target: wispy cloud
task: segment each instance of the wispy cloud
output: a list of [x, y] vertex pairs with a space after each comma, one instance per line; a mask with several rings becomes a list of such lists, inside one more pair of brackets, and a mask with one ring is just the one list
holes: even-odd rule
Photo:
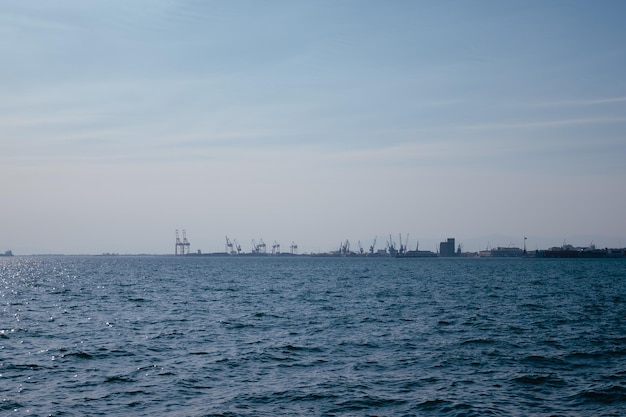
[[43, 17], [39, 17], [35, 15], [16, 12], [5, 12], [0, 14], [0, 23], [5, 31], [9, 30], [28, 29], [39, 30], [62, 31], [67, 31], [73, 29], [72, 25], [50, 19], [49, 16]]
[[492, 123], [458, 126], [458, 129], [477, 130], [517, 129], [551, 128], [556, 127], [591, 124], [607, 124], [622, 123], [626, 122], [626, 117], [591, 117], [587, 118], [581, 118], [554, 120], [507, 123]]
[[626, 102], [626, 97], [606, 97], [608, 98], [588, 99], [578, 99], [562, 100], [542, 102], [534, 105], [541, 107], [549, 107], [572, 106], [593, 106], [598, 105], [618, 103], [622, 103]]

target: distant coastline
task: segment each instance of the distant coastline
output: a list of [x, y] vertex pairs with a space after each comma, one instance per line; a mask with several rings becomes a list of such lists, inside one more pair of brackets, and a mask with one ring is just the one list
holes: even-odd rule
[[375, 258], [379, 259], [390, 258], [508, 258], [568, 258], [572, 259], [585, 258], [626, 258], [626, 247], [598, 247], [592, 243], [586, 246], [574, 246], [565, 242], [560, 246], [554, 246], [544, 249], [526, 249], [526, 237], [522, 247], [512, 245], [495, 247], [477, 251], [463, 251], [463, 244], [457, 244], [455, 238], [451, 238], [439, 243], [437, 250], [421, 250], [418, 243], [413, 250], [408, 248], [408, 235], [405, 241], [400, 235], [400, 244], [396, 244], [390, 236], [381, 248], [376, 248], [376, 240], [366, 248], [358, 242], [356, 250], [352, 249], [348, 240], [339, 244], [336, 250], [297, 253], [298, 247], [293, 241], [288, 251], [281, 251], [279, 244], [275, 242], [270, 246], [270, 250], [266, 250], [266, 246], [261, 239], [259, 244], [253, 245], [251, 251], [244, 251], [236, 242], [232, 243], [227, 238], [224, 251], [205, 252], [199, 249], [191, 250], [191, 244], [185, 237], [184, 241], [177, 237], [174, 253], [129, 253], [105, 252], [96, 254], [92, 253], [29, 253], [16, 254], [11, 250], [0, 253], [0, 257], [4, 258], [18, 256], [61, 257], [75, 257], [86, 256], [107, 257], [144, 256], [211, 257], [252, 258], [266, 257], [273, 258], [307, 257], [324, 258]]
[[193, 252], [185, 230], [182, 230], [182, 240], [178, 230], [176, 230], [174, 252], [174, 256], [209, 257], [256, 257], [275, 256], [282, 257], [297, 256], [330, 257], [413, 258], [456, 257], [507, 258], [619, 258], [626, 257], [626, 248], [597, 248], [593, 243], [583, 247], [575, 247], [564, 242], [562, 246], [545, 249], [529, 251], [526, 246], [527, 237], [523, 238], [523, 248], [513, 246], [493, 248], [475, 252], [463, 252], [461, 243], [457, 245], [456, 238], [449, 238], [439, 243], [437, 251], [419, 250], [419, 241], [414, 250], [409, 249], [409, 241], [408, 234], [403, 238], [401, 233], [398, 244], [390, 234], [382, 248], [376, 249], [377, 236], [371, 245], [365, 247], [358, 241], [356, 250], [351, 249], [351, 242], [347, 240], [341, 242], [336, 250], [326, 252], [297, 254], [298, 245], [292, 241], [288, 252], [281, 252], [281, 245], [275, 241], [271, 246], [271, 252], [267, 252], [267, 246], [261, 238], [258, 243], [252, 239], [252, 250], [248, 252], [243, 251], [237, 241], [226, 236], [224, 251], [204, 253], [199, 249]]

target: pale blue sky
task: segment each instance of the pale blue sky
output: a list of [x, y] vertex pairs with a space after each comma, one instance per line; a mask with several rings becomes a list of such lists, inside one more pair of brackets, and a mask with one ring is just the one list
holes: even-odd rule
[[381, 248], [389, 234], [410, 233], [410, 245], [430, 249], [446, 237], [456, 237], [468, 251], [490, 246], [520, 245], [526, 234], [530, 246], [572, 244], [626, 245], [626, 26], [626, 3], [621, 1], [221, 1], [0, 1], [0, 185], [3, 191], [0, 225], [0, 250], [13, 249], [17, 253], [172, 253], [175, 229], [186, 229], [194, 250], [217, 251], [224, 248], [224, 234], [237, 239], [247, 251], [251, 240], [279, 241], [285, 250], [295, 240], [303, 251], [333, 250], [344, 239], [369, 245], [376, 235]]

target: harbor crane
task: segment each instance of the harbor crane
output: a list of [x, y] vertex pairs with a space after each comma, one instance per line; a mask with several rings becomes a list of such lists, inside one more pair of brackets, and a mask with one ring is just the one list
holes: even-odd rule
[[371, 256], [372, 254], [373, 256], [375, 248], [376, 244], [377, 236], [375, 236], [375, 238], [372, 244], [369, 248], [369, 252]]
[[291, 251], [291, 254], [296, 254], [297, 252], [298, 247], [296, 243], [293, 240], [292, 243], [290, 247]]
[[183, 235], [182, 242], [180, 238], [178, 229], [176, 229], [175, 255], [184, 255], [189, 253], [190, 249], [190, 244], [186, 236], [186, 230], [182, 229], [182, 237]]
[[401, 234], [399, 234], [400, 243], [399, 254], [404, 254], [408, 249], [408, 245], [409, 235], [407, 232], [406, 239], [406, 240], [404, 244], [403, 243]]
[[350, 250], [350, 244], [349, 240], [346, 240], [345, 243], [340, 243], [340, 254], [345, 255], [349, 254]]
[[233, 254], [234, 252], [233, 247], [233, 243], [229, 240], [228, 236], [225, 236], [226, 241], [225, 248], [225, 252], [229, 254]]
[[262, 237], [257, 245], [256, 241], [253, 238], [252, 243], [253, 248], [252, 253], [259, 254], [265, 254], [266, 252], [266, 245], [263, 241]]
[[272, 254], [280, 254], [280, 244], [276, 243], [278, 242], [276, 241], [275, 240], [272, 246]]
[[185, 254], [185, 249], [187, 254], [188, 253], [190, 252], [190, 244], [186, 236], [186, 230], [184, 229], [182, 230], [183, 238], [183, 254]]
[[176, 236], [175, 251], [175, 255], [179, 255], [179, 248], [181, 247], [182, 243], [179, 236], [179, 232], [177, 228], [175, 232]]
[[240, 254], [242, 249], [241, 250], [241, 246], [238, 243], [236, 239], [233, 239], [233, 243], [234, 247], [236, 250], [237, 254]]
[[395, 244], [393, 241], [391, 234], [389, 236], [389, 240], [387, 243], [387, 249], [389, 254], [393, 256], [395, 256], [397, 253], [398, 252], [396, 248], [395, 249]]

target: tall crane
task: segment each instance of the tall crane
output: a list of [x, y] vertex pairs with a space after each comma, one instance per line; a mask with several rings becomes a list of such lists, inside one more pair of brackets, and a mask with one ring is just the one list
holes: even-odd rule
[[236, 239], [233, 239], [233, 244], [236, 250], [237, 254], [240, 254], [242, 249], [241, 248], [241, 247], [238, 243]]
[[254, 239], [252, 240], [253, 252], [253, 253], [258, 254], [265, 254], [266, 252], [266, 244], [264, 243], [262, 237], [257, 245], [256, 241]]
[[402, 237], [402, 236], [403, 235], [399, 234], [400, 243], [399, 254], [404, 254], [408, 249], [408, 243], [409, 235], [407, 232], [406, 239], [406, 243], [403, 244]]
[[376, 244], [377, 236], [375, 236], [375, 238], [372, 244], [369, 248], [369, 252], [371, 256], [372, 254], [373, 256], [375, 248]]
[[182, 243], [179, 236], [179, 232], [177, 228], [175, 232], [176, 236], [175, 251], [175, 255], [179, 255], [179, 248], [181, 247]]
[[276, 241], [275, 240], [272, 246], [272, 254], [280, 254], [280, 244], [276, 243], [278, 242]]
[[341, 243], [340, 246], [340, 254], [345, 255], [349, 254], [350, 248], [350, 243], [348, 239], [346, 239], [345, 243]]
[[178, 229], [176, 229], [175, 255], [185, 255], [185, 253], [189, 253], [190, 244], [186, 236], [186, 232], [183, 228], [182, 233], [182, 237], [183, 235], [182, 241], [181, 241]]
[[183, 240], [182, 244], [183, 248], [183, 256], [185, 253], [185, 249], [188, 254], [190, 251], [190, 244], [186, 236], [186, 231], [187, 230], [183, 229]]
[[290, 247], [291, 251], [291, 254], [296, 254], [297, 252], [298, 247], [296, 243], [293, 240], [292, 243]]
[[229, 254], [233, 254], [234, 250], [233, 249], [233, 243], [229, 240], [228, 236], [225, 236], [226, 241], [225, 248], [225, 252]]
[[394, 256], [397, 254], [397, 250], [395, 247], [395, 243], [393, 242], [391, 234], [389, 236], [389, 240], [387, 243], [388, 253], [393, 256]]

